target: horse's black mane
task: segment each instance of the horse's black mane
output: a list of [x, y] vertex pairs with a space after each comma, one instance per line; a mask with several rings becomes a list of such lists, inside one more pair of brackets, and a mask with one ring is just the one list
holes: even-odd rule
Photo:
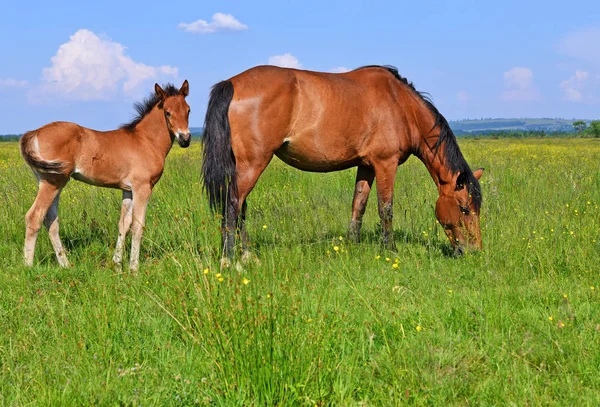
[[[129, 122], [121, 125], [119, 128], [125, 130], [129, 132], [133, 132], [137, 126], [142, 120], [156, 105], [160, 101], [158, 97], [154, 91], [140, 102], [134, 103], [134, 107], [136, 114], [134, 118]], [[170, 83], [165, 84], [162, 88], [165, 92], [167, 96], [175, 96], [179, 93], [179, 89]]]
[[463, 156], [457, 143], [456, 138], [444, 116], [438, 110], [433, 103], [429, 94], [417, 91], [414, 85], [405, 78], [400, 75], [396, 67], [388, 65], [371, 65], [358, 68], [359, 69], [376, 67], [385, 69], [390, 72], [393, 76], [405, 85], [416, 95], [422, 100], [435, 119], [435, 123], [433, 129], [438, 127], [440, 131], [439, 137], [433, 148], [435, 155], [442, 144], [443, 146], [446, 162], [453, 174], [460, 173], [462, 177], [466, 177], [465, 182], [474, 204], [477, 209], [481, 206], [482, 198], [480, 186], [479, 182], [474, 176], [469, 166]]

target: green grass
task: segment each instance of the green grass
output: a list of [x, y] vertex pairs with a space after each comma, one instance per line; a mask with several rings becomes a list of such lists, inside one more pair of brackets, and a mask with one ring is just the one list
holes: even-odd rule
[[21, 258], [25, 214], [36, 193], [34, 178], [19, 156], [17, 143], [2, 143], [0, 152], [0, 405], [245, 405], [313, 406], [318, 405], [598, 405], [600, 401], [600, 310], [599, 299], [600, 141], [594, 140], [459, 140], [470, 165], [486, 167], [482, 182], [484, 201], [482, 215], [483, 252], [457, 259], [447, 256], [449, 244], [433, 215], [437, 191], [424, 166], [414, 158], [399, 168], [396, 185], [394, 227], [399, 253], [381, 250], [375, 196], [369, 201], [360, 245], [346, 242], [355, 171], [326, 174], [306, 174], [274, 160], [249, 198], [248, 227], [254, 251], [261, 263], [223, 272], [219, 282], [219, 224], [209, 211], [200, 186], [200, 152], [197, 143], [185, 151], [175, 146], [150, 204], [139, 273], [113, 272], [110, 261], [116, 240], [121, 192], [70, 182], [61, 198], [61, 235], [74, 267], [59, 270], [46, 232], [41, 230], [33, 269], [23, 268]]

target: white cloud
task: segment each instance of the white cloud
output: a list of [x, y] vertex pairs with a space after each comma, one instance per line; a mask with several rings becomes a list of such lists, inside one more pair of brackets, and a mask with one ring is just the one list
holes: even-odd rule
[[283, 67], [301, 69], [302, 65], [296, 57], [289, 53], [285, 53], [287, 54], [273, 56], [269, 57], [268, 64]]
[[331, 69], [330, 72], [335, 73], [342, 73], [349, 72], [350, 70], [350, 69], [343, 66], [339, 66]]
[[595, 103], [600, 102], [600, 98], [597, 96], [600, 83], [600, 75], [594, 76], [583, 70], [577, 70], [574, 74], [566, 80], [562, 81], [559, 86], [564, 91], [564, 100], [575, 102], [590, 102]]
[[468, 92], [464, 90], [461, 90], [457, 92], [456, 97], [459, 102], [463, 102], [464, 103], [468, 102], [471, 98]]
[[16, 80], [11, 78], [1, 79], [0, 77], [0, 90], [14, 88], [23, 88], [28, 86], [28, 81], [26, 80]]
[[565, 55], [583, 60], [600, 66], [600, 47], [596, 46], [600, 43], [600, 28], [587, 28], [570, 33], [559, 42], [558, 47], [559, 52]]
[[533, 84], [533, 74], [530, 69], [523, 67], [514, 67], [504, 73], [504, 85], [505, 89], [502, 94], [502, 99], [506, 101], [532, 101], [539, 100], [540, 96]]
[[569, 101], [573, 101], [578, 102], [582, 100], [582, 92], [585, 85], [589, 77], [588, 72], [577, 70], [573, 76], [566, 80], [561, 82], [560, 87], [565, 93], [565, 99]]
[[230, 30], [233, 31], [239, 31], [248, 29], [248, 26], [240, 22], [231, 15], [218, 12], [212, 16], [212, 21], [208, 22], [200, 19], [191, 23], [181, 23], [177, 26], [187, 32], [203, 34], [211, 34], [220, 31]]
[[165, 77], [176, 77], [178, 72], [177, 68], [167, 65], [155, 67], [136, 62], [129, 56], [125, 54], [125, 46], [107, 39], [102, 39], [92, 32], [85, 29], [80, 29], [70, 37], [68, 42], [60, 46], [55, 56], [51, 57], [51, 66], [43, 69], [42, 85], [34, 91], [30, 91], [30, 98], [36, 102], [48, 96], [60, 96], [68, 99], [81, 100], [109, 100], [121, 91], [130, 95], [136, 92], [138, 86], [149, 80], [155, 81]]

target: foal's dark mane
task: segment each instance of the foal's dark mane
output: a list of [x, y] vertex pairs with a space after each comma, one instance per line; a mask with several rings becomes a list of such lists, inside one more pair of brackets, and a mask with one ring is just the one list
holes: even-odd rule
[[[145, 98], [140, 102], [134, 103], [134, 107], [136, 114], [130, 122], [123, 124], [118, 128], [125, 130], [129, 132], [133, 132], [137, 126], [147, 114], [149, 114], [156, 105], [160, 100], [154, 91], [149, 94], [149, 96]], [[172, 84], [168, 83], [161, 87], [165, 92], [168, 97], [175, 96], [179, 93], [179, 89]]]
[[429, 94], [424, 92], [417, 91], [414, 85], [405, 78], [400, 75], [396, 67], [389, 65], [371, 65], [358, 68], [358, 69], [369, 68], [382, 68], [387, 70], [397, 79], [405, 85], [416, 95], [421, 99], [436, 120], [432, 130], [438, 126], [440, 133], [438, 139], [433, 148], [435, 154], [437, 154], [439, 147], [443, 144], [444, 155], [448, 166], [453, 174], [460, 173], [460, 176], [466, 185], [472, 197], [474, 206], [479, 209], [482, 202], [481, 188], [479, 182], [474, 176], [469, 166], [463, 156], [457, 143], [456, 138], [445, 118], [434, 105]]

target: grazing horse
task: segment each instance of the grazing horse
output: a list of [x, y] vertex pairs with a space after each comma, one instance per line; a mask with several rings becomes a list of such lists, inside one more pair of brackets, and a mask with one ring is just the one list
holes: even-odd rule
[[118, 130], [103, 132], [88, 129], [73, 123], [63, 122], [54, 122], [23, 135], [20, 141], [21, 154], [36, 176], [39, 188], [35, 201], [26, 215], [26, 234], [24, 250], [25, 264], [30, 267], [33, 263], [35, 246], [38, 232], [43, 222], [49, 233], [59, 264], [63, 267], [70, 266], [59, 236], [58, 215], [59, 195], [71, 177], [92, 185], [121, 189], [123, 193], [119, 233], [113, 260], [120, 269], [126, 233], [132, 228], [132, 243], [130, 259], [130, 270], [137, 270], [139, 263], [139, 248], [145, 222], [145, 212], [153, 187], [161, 177], [166, 157], [176, 139], [181, 147], [189, 146], [191, 139], [188, 123], [190, 109], [184, 98], [190, 93], [187, 79], [179, 90], [170, 83], [163, 88], [155, 83], [155, 91], [141, 103], [134, 104], [138, 115], [130, 123], [122, 125]]
[[462, 254], [465, 249], [482, 249], [479, 216], [482, 199], [479, 181], [483, 168], [472, 172], [464, 158], [449, 125], [427, 96], [419, 92], [391, 66], [367, 66], [345, 73], [335, 74], [265, 66], [258, 66], [217, 84], [212, 89], [205, 121], [203, 162], [202, 167], [204, 183], [212, 210], [221, 209], [223, 214], [222, 233], [225, 265], [233, 253], [236, 226], [240, 231], [244, 259], [248, 257], [247, 235], [245, 227], [246, 199], [260, 176], [274, 155], [293, 167], [306, 171], [325, 172], [358, 167], [350, 226], [350, 237], [358, 241], [364, 211], [373, 181], [377, 178], [378, 209], [383, 231], [383, 242], [389, 249], [395, 249], [392, 234], [392, 202], [396, 168], [414, 154], [424, 163], [438, 188], [439, 195], [435, 212], [457, 254]]

